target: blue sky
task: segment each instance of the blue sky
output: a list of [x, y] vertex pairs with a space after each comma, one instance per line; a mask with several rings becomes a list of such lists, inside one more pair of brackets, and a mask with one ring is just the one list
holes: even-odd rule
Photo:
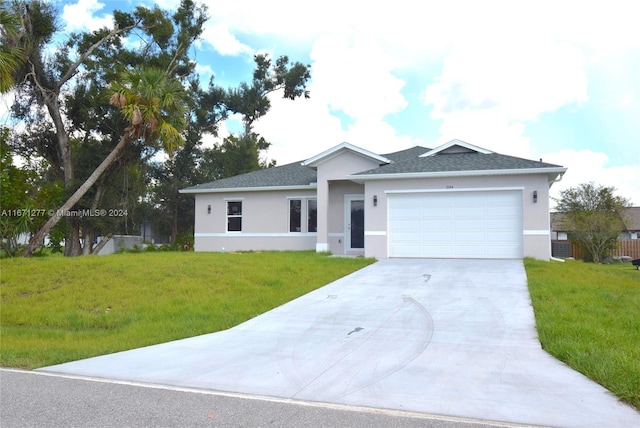
[[[264, 51], [275, 57], [283, 54], [312, 66], [311, 99], [293, 101], [272, 98], [272, 111], [257, 123], [256, 128], [272, 145], [266, 156], [282, 164], [307, 158], [344, 141], [382, 154], [418, 145], [435, 147], [455, 138], [498, 152], [557, 164], [570, 168], [561, 182], [553, 185], [551, 193], [589, 181], [618, 188], [618, 193], [640, 206], [640, 34], [635, 1], [442, 1], [417, 2], [413, 0], [355, 2], [328, 0], [314, 4], [277, 0], [267, 2], [258, 0], [214, 1], [207, 1], [211, 18], [196, 52], [199, 69], [206, 80], [212, 72], [218, 85], [231, 86], [251, 77], [253, 54]], [[55, 0], [63, 12], [63, 21], [70, 30], [94, 29], [109, 24], [112, 9], [129, 9], [145, 1]], [[171, 10], [176, 7], [178, 0], [162, 0], [154, 3]], [[221, 128], [221, 137], [234, 128], [233, 121]]]

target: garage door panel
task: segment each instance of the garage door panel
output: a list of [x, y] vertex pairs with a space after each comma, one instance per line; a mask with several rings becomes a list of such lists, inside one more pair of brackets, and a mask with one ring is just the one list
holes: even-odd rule
[[477, 242], [485, 239], [485, 233], [481, 231], [455, 231], [453, 235], [454, 236], [454, 240], [453, 244], [456, 245], [466, 246], [467, 245], [476, 245]]
[[397, 234], [397, 238], [398, 242], [402, 242], [403, 244], [401, 245], [415, 245], [420, 243], [421, 242], [421, 238], [420, 234], [416, 234], [415, 232], [407, 233], [401, 233], [401, 232]]
[[[453, 213], [453, 209], [451, 207], [431, 206], [421, 206], [419, 209], [420, 214], [424, 217], [434, 218], [443, 217], [447, 218], [451, 217]], [[416, 210], [416, 207], [413, 207], [414, 211]]]
[[513, 258], [512, 254], [513, 250], [511, 246], [504, 245], [506, 246], [491, 246], [487, 248], [486, 254], [487, 258]]
[[409, 193], [389, 196], [389, 257], [447, 257], [470, 258], [522, 258], [522, 191], [479, 191], [475, 192]]
[[[427, 230], [432, 230], [453, 229], [453, 219], [449, 218], [437, 218], [435, 219], [422, 219], [419, 224], [420, 224], [420, 230], [424, 231]], [[414, 229], [415, 232], [418, 229]]]
[[491, 232], [493, 233], [489, 233], [486, 237], [486, 240], [487, 244], [506, 243], [511, 243], [513, 240], [513, 235], [509, 233], [503, 232]]
[[449, 244], [454, 238], [453, 234], [450, 232], [435, 232], [430, 233], [426, 233], [416, 234], [416, 236], [420, 236], [419, 241], [425, 243], [422, 245], [437, 246], [448, 246]]
[[404, 219], [394, 220], [389, 226], [395, 231], [402, 232], [409, 232], [414, 233], [418, 230], [420, 230], [422, 222], [416, 218], [416, 220], [410, 219], [402, 220]]
[[485, 219], [480, 219], [473, 217], [464, 217], [462, 218], [456, 218], [453, 223], [454, 230], [483, 230], [485, 227]]
[[456, 206], [453, 212], [454, 216], [471, 217], [484, 216], [486, 212], [486, 208], [484, 206], [480, 207], [475, 204], [467, 206]]
[[501, 206], [497, 207], [493, 206], [494, 207], [486, 207], [486, 211], [489, 218], [510, 217], [510, 216], [519, 215], [520, 211], [521, 211], [521, 207], [507, 206]]

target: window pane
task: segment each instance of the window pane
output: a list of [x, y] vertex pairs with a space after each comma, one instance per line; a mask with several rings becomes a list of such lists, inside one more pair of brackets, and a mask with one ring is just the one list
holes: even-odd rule
[[241, 231], [242, 229], [242, 217], [228, 217], [228, 231]]
[[242, 215], [242, 201], [231, 201], [227, 202], [227, 214], [230, 215]]
[[317, 200], [310, 199], [308, 202], [308, 232], [317, 232]]
[[227, 201], [227, 231], [242, 231], [242, 201]]
[[301, 200], [290, 200], [289, 215], [290, 221], [289, 232], [301, 232]]

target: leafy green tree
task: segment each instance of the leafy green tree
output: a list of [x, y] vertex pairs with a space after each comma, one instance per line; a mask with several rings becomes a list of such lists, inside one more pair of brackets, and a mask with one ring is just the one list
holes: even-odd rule
[[8, 128], [0, 128], [0, 244], [6, 255], [13, 256], [18, 252], [20, 245], [20, 238], [29, 235], [43, 225], [46, 218], [46, 210], [41, 207], [57, 204], [62, 196], [62, 187], [60, 182], [41, 182], [40, 177], [45, 169], [41, 164], [25, 163], [21, 166], [14, 165], [11, 147], [7, 143], [9, 132]]
[[[14, 116], [26, 125], [27, 131], [18, 140], [26, 144], [17, 151], [32, 151], [48, 160], [52, 173], [61, 175], [69, 198], [91, 173], [77, 163], [80, 151], [92, 145], [107, 156], [119, 142], [122, 131], [128, 124], [121, 115], [109, 108], [105, 94], [109, 87], [126, 69], [138, 69], [143, 66], [156, 67], [172, 78], [185, 79], [194, 72], [195, 64], [188, 56], [189, 47], [202, 31], [202, 25], [207, 18], [206, 8], [198, 6], [191, 0], [184, 0], [172, 16], [156, 7], [151, 9], [138, 7], [131, 12], [114, 11], [114, 26], [96, 31], [72, 34], [51, 53], [50, 44], [59, 28], [55, 9], [47, 2], [33, 0], [26, 2], [15, 2], [15, 12], [24, 17], [21, 42], [27, 59], [22, 67], [15, 73], [18, 95], [12, 109]], [[104, 174], [118, 174], [125, 160], [138, 161], [142, 152], [146, 156], [159, 148], [146, 146], [136, 139], [122, 151], [116, 168], [109, 168]], [[68, 218], [65, 255], [80, 255], [79, 234], [79, 222]], [[80, 203], [88, 206], [101, 201], [99, 186], [92, 189]], [[141, 44], [133, 46], [125, 44], [125, 37], [134, 34]], [[115, 180], [105, 179], [107, 185]], [[52, 121], [43, 120], [47, 115]], [[99, 161], [92, 166], [98, 167]]]
[[30, 207], [30, 183], [34, 178], [32, 172], [20, 169], [13, 164], [10, 148], [7, 144], [8, 129], [2, 128], [0, 132], [0, 208], [1, 212], [0, 221], [0, 244], [5, 255], [12, 256], [18, 251], [19, 246], [18, 239], [21, 234], [30, 232], [32, 225], [32, 217], [29, 213]]
[[111, 152], [75, 192], [31, 239], [22, 256], [30, 256], [51, 229], [80, 199], [88, 191], [119, 156], [127, 143], [134, 140], [141, 141], [150, 146], [161, 146], [168, 153], [172, 154], [184, 142], [181, 132], [185, 124], [186, 94], [182, 85], [177, 79], [167, 78], [164, 71], [154, 68], [126, 71], [122, 78], [112, 86], [113, 93], [109, 101], [120, 110], [129, 123], [118, 143]]
[[305, 88], [310, 76], [310, 68], [299, 62], [291, 63], [286, 55], [279, 57], [274, 64], [267, 55], [259, 54], [254, 56], [256, 67], [253, 73], [252, 83], [241, 83], [238, 88], [232, 88], [227, 91], [227, 106], [230, 111], [242, 115], [245, 128], [244, 135], [250, 135], [253, 123], [268, 112], [271, 106], [268, 95], [279, 90], [283, 90], [283, 97], [292, 100], [300, 97], [309, 98], [311, 93]]
[[261, 152], [265, 151], [271, 146], [264, 138], [252, 132], [248, 134], [242, 134], [239, 136], [231, 135], [225, 138], [222, 143], [208, 150], [204, 151], [200, 168], [207, 172], [206, 177], [206, 181], [211, 181], [270, 167], [274, 166], [275, 162], [268, 162], [261, 158]]
[[[268, 162], [261, 157], [271, 144], [252, 130], [255, 121], [267, 114], [270, 108], [269, 95], [281, 90], [283, 97], [292, 100], [302, 97], [310, 97], [306, 87], [310, 75], [309, 66], [290, 62], [286, 56], [279, 57], [274, 64], [267, 55], [256, 55], [253, 79], [250, 84], [243, 83], [237, 88], [223, 90], [210, 82], [208, 90], [204, 91], [193, 84], [189, 90], [195, 99], [185, 146], [177, 152], [176, 157], [151, 168], [152, 184], [150, 191], [150, 209], [155, 212], [157, 229], [171, 236], [172, 244], [179, 236], [193, 233], [194, 201], [192, 196], [179, 193], [180, 189], [202, 183], [274, 166], [274, 161]], [[227, 117], [231, 113], [241, 115], [244, 125], [243, 133], [226, 137], [223, 142], [210, 148], [203, 148], [201, 142], [203, 133], [212, 131], [212, 125]]]
[[[149, 8], [139, 6], [130, 12], [114, 11], [114, 26], [91, 32], [73, 33], [54, 47], [52, 42], [60, 29], [55, 8], [48, 2], [42, 0], [12, 1], [14, 15], [22, 17], [16, 46], [23, 49], [26, 58], [13, 74], [17, 94], [11, 112], [26, 130], [11, 134], [11, 150], [24, 157], [42, 159], [46, 167], [40, 178], [48, 183], [64, 183], [64, 200], [75, 201], [75, 209], [113, 208], [123, 206], [144, 207], [136, 201], [155, 201], [143, 206], [171, 219], [171, 235], [175, 238], [193, 217], [193, 199], [179, 194], [178, 189], [207, 180], [219, 171], [232, 171], [233, 165], [208, 169], [203, 167], [205, 154], [201, 141], [204, 133], [217, 134], [217, 124], [231, 113], [241, 113], [245, 122], [245, 133], [211, 150], [223, 164], [234, 152], [250, 154], [250, 159], [238, 157], [242, 162], [236, 170], [268, 166], [258, 155], [270, 145], [263, 138], [253, 133], [251, 124], [269, 111], [269, 94], [280, 89], [290, 99], [308, 95], [305, 86], [310, 76], [308, 67], [281, 57], [273, 63], [267, 56], [256, 56], [256, 70], [251, 83], [242, 85], [236, 90], [219, 88], [211, 81], [208, 88], [202, 88], [195, 73], [195, 62], [189, 57], [190, 49], [202, 32], [204, 22], [208, 19], [206, 7], [197, 5], [193, 0], [182, 0], [178, 9], [170, 13], [157, 7]], [[149, 138], [148, 132], [157, 125], [151, 120], [146, 123], [145, 131], [121, 144], [137, 115], [144, 115], [144, 108], [123, 107], [122, 113], [109, 105], [107, 93], [127, 73], [146, 69], [162, 71], [167, 80], [179, 81], [189, 92], [186, 139], [194, 142], [175, 152], [175, 156], [164, 164], [154, 180], [169, 182], [159, 185], [148, 176], [149, 161], [159, 150], [176, 150], [176, 144], [166, 147], [158, 141], [177, 142], [175, 138]], [[56, 229], [65, 231], [65, 256], [91, 252], [92, 237], [121, 227], [126, 229], [140, 224], [140, 216], [134, 214], [120, 222], [99, 219], [67, 217]], [[144, 182], [150, 182], [158, 191], [159, 197], [149, 197], [143, 190]], [[132, 35], [139, 43], [125, 43]], [[42, 232], [33, 238], [41, 243]], [[164, 137], [169, 137], [168, 133], [157, 131]], [[109, 157], [106, 168], [101, 163]], [[94, 177], [97, 168], [103, 171]], [[25, 256], [34, 250], [31, 245]]]
[[621, 216], [622, 209], [630, 205], [628, 200], [614, 194], [615, 188], [602, 186], [592, 182], [582, 184], [560, 192], [560, 197], [556, 199], [558, 212], [563, 213], [562, 222], [563, 228], [568, 231], [569, 239], [578, 244], [591, 257], [594, 262], [599, 263], [617, 247], [619, 236], [624, 227]]
[[15, 84], [14, 74], [24, 60], [24, 52], [18, 45], [20, 37], [20, 21], [18, 16], [7, 8], [4, 0], [0, 1], [0, 93], [7, 92]]

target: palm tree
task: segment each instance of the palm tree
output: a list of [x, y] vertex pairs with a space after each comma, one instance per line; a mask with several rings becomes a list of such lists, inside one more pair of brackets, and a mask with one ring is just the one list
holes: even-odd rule
[[113, 163], [120, 155], [128, 141], [141, 140], [146, 144], [156, 148], [162, 148], [171, 156], [184, 142], [181, 132], [186, 124], [186, 91], [177, 79], [168, 78], [163, 70], [153, 68], [125, 71], [120, 81], [113, 84], [111, 88], [109, 102], [120, 110], [129, 123], [118, 143], [110, 153], [79, 188], [75, 192], [54, 214], [47, 222], [31, 239], [22, 255], [26, 257], [31, 256], [43, 239], [58, 222], [84, 195], [98, 179]]
[[14, 72], [20, 65], [24, 59], [24, 53], [22, 49], [16, 46], [16, 43], [20, 37], [20, 21], [18, 17], [6, 9], [3, 0], [0, 4], [0, 94], [9, 91], [14, 84]]

